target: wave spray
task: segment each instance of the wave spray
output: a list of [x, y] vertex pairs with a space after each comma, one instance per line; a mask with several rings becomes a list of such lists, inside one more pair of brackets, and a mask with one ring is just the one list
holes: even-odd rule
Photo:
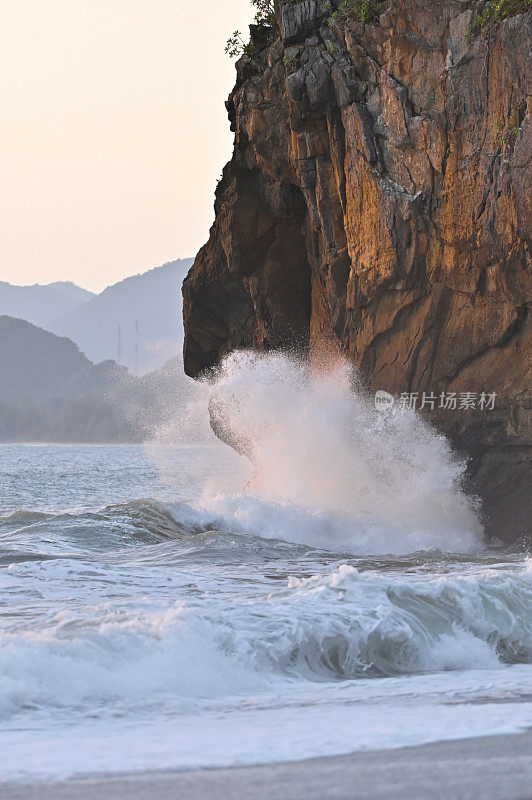
[[280, 353], [263, 355], [241, 350], [226, 357], [215, 377], [204, 383], [203, 411], [207, 402], [212, 425], [219, 437], [252, 463], [252, 476], [245, 488], [230, 494], [211, 484], [202, 496], [202, 507], [259, 535], [354, 553], [405, 553], [429, 547], [464, 553], [479, 549], [482, 530], [475, 512], [475, 502], [460, 489], [466, 464], [454, 455], [447, 440], [414, 412], [393, 408], [380, 413], [362, 388], [351, 363], [337, 357], [317, 367], [306, 361]]

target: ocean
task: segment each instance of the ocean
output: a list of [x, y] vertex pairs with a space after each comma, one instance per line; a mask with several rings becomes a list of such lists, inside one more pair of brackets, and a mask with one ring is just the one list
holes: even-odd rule
[[[464, 466], [445, 440], [412, 412], [376, 412], [346, 366], [316, 374], [293, 359], [240, 354], [231, 358], [180, 420], [174, 420], [147, 446], [2, 445], [0, 454], [0, 781], [25, 782], [94, 774], [268, 763], [520, 731], [532, 726], [532, 561], [518, 548], [489, 549], [482, 543], [481, 508], [460, 489]], [[209, 410], [216, 415], [241, 455], [209, 433]]]

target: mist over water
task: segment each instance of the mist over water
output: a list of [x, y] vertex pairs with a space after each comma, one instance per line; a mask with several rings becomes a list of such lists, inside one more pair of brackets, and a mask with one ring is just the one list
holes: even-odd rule
[[226, 358], [215, 378], [205, 382], [199, 403], [188, 412], [205, 419], [210, 412], [217, 433], [249, 459], [247, 483], [240, 474], [241, 490], [227, 491], [211, 482], [204, 492], [199, 506], [260, 535], [356, 553], [404, 553], [427, 548], [438, 548], [455, 552], [471, 552], [481, 548], [482, 529], [476, 515], [475, 502], [460, 489], [466, 464], [454, 455], [447, 441], [413, 412], [395, 409], [384, 412], [375, 411], [373, 400], [362, 389], [351, 363], [336, 357], [317, 368], [308, 362], [280, 353], [263, 355], [239, 351]]

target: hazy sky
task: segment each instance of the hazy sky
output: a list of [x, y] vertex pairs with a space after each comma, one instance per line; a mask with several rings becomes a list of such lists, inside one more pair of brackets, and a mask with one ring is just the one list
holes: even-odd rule
[[232, 137], [223, 104], [234, 82], [234, 64], [224, 53], [224, 42], [236, 27], [245, 30], [253, 15], [249, 0], [0, 0], [0, 98], [2, 122], [0, 129], [0, 279], [20, 284], [69, 280], [96, 291], [121, 278], [153, 267], [173, 258], [192, 256], [206, 239], [212, 216], [215, 183], [231, 150]]

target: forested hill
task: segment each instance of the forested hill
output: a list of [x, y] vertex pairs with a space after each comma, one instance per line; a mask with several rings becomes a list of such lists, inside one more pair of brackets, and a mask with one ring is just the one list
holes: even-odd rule
[[54, 335], [23, 320], [1, 315], [0, 320], [0, 442], [138, 442], [150, 437], [168, 409], [186, 396], [188, 386], [179, 364], [172, 363], [152, 375], [137, 378], [111, 360], [93, 364], [70, 339]]
[[0, 395], [1, 400], [19, 400], [30, 395], [47, 396], [62, 392], [64, 384], [69, 382], [74, 376], [92, 366], [88, 359], [73, 342], [64, 337], [58, 337], [24, 320], [1, 315], [0, 320], [0, 372], [1, 376]]

